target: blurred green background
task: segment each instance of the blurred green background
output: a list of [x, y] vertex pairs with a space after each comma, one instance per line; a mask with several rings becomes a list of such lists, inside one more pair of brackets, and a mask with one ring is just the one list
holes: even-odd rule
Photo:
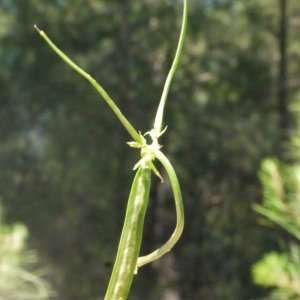
[[[86, 81], [61, 61], [32, 27], [36, 23], [59, 47], [103, 86], [137, 130], [145, 132], [151, 129], [165, 79], [173, 58], [179, 35], [182, 13], [182, 1], [168, 0], [46, 0], [1, 0], [0, 7], [0, 195], [7, 224], [20, 222], [26, 225], [30, 235], [28, 245], [38, 251], [41, 265], [49, 268], [47, 278], [56, 292], [55, 300], [89, 300], [102, 299], [110, 276], [125, 213], [125, 207], [134, 173], [132, 168], [139, 158], [139, 152], [125, 145], [131, 139], [107, 105]], [[288, 106], [300, 88], [300, 0], [189, 0], [188, 30], [183, 55], [170, 92], [165, 113], [165, 125], [169, 126], [161, 141], [164, 151], [175, 167], [181, 184], [186, 214], [186, 226], [182, 237], [174, 249], [159, 261], [141, 268], [134, 280], [129, 299], [194, 300], [245, 300], [262, 298], [268, 291], [253, 283], [250, 267], [267, 252], [278, 249], [278, 239], [288, 235], [282, 230], [263, 227], [257, 223], [258, 215], [250, 205], [262, 202], [261, 187], [257, 174], [263, 158], [275, 155], [284, 160], [284, 146], [293, 128]], [[172, 194], [168, 182], [163, 184], [153, 177], [141, 254], [146, 254], [164, 242], [172, 232], [176, 222]]]

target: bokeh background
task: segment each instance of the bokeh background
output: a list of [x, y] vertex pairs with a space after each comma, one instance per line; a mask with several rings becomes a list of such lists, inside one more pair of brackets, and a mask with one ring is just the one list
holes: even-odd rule
[[[165, 79], [173, 59], [179, 35], [182, 15], [182, 1], [168, 0], [46, 0], [1, 0], [0, 7], [0, 195], [6, 224], [23, 223], [29, 231], [28, 247], [38, 251], [40, 268], [47, 268], [46, 277], [56, 293], [51, 300], [86, 300], [103, 299], [112, 268], [124, 217], [126, 204], [134, 173], [132, 169], [139, 158], [139, 152], [125, 143], [132, 140], [107, 105], [90, 85], [55, 54], [33, 28], [36, 23], [60, 48], [103, 86], [137, 130], [145, 132], [151, 129]], [[186, 215], [186, 225], [181, 239], [174, 249], [159, 261], [141, 268], [133, 283], [129, 299], [162, 300], [245, 300], [262, 298], [268, 291], [253, 283], [251, 268], [267, 251], [279, 249], [278, 240], [287, 237], [281, 229], [271, 229], [257, 224], [258, 215], [251, 206], [262, 201], [261, 185], [257, 175], [264, 157], [276, 156], [286, 160], [284, 146], [294, 125], [288, 109], [300, 88], [300, 0], [189, 0], [189, 20], [185, 48], [167, 101], [164, 124], [169, 127], [161, 139], [164, 152], [172, 162], [181, 183]], [[168, 180], [163, 184], [154, 176], [145, 224], [142, 253], [146, 254], [160, 245], [171, 235], [175, 225], [174, 203]]]

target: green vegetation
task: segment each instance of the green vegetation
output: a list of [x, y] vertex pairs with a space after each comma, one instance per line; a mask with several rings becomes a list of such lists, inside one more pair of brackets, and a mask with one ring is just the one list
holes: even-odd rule
[[[78, 0], [74, 1], [3, 0], [0, 5], [0, 191], [9, 224], [24, 223], [30, 234], [28, 242], [40, 255], [42, 265], [51, 265], [51, 272], [48, 276], [57, 293], [54, 299], [67, 300], [94, 300], [105, 294], [114, 263], [130, 188], [134, 175], [132, 168], [140, 157], [139, 152], [125, 146], [129, 136], [107, 105], [85, 80], [60, 60], [33, 28], [35, 23], [73, 60], [101, 84], [138, 132], [147, 132], [153, 123], [158, 101], [171, 65], [181, 26], [182, 1]], [[294, 0], [275, 2], [271, 0], [201, 1], [189, 0], [189, 22], [183, 54], [172, 84], [165, 109], [163, 127], [168, 126], [167, 132], [160, 138], [161, 149], [169, 159], [177, 173], [184, 201], [186, 222], [184, 232], [176, 246], [159, 260], [140, 269], [132, 284], [129, 299], [155, 300], [169, 298], [195, 300], [239, 300], [260, 299], [266, 296], [266, 290], [253, 282], [251, 267], [267, 253], [283, 251], [278, 241], [286, 238], [287, 232], [257, 224], [257, 213], [251, 208], [254, 203], [262, 203], [261, 185], [257, 175], [265, 158], [274, 156], [283, 161], [283, 148], [294, 125], [285, 110], [300, 88], [300, 69], [299, 22], [300, 1]], [[172, 188], [162, 165], [156, 160], [154, 164], [166, 183], [153, 175], [140, 255], [150, 253], [165, 243], [173, 232], [176, 222]], [[285, 61], [279, 43], [284, 40], [280, 25], [282, 9], [280, 2], [287, 2], [286, 21], [288, 32]], [[284, 62], [289, 63], [285, 73], [279, 71]]]
[[264, 255], [263, 259], [256, 263], [253, 267], [253, 274], [255, 282], [261, 285], [274, 288], [267, 299], [298, 299], [300, 296], [300, 249], [299, 245], [300, 237], [300, 223], [299, 219], [300, 213], [300, 168], [299, 155], [300, 147], [300, 115], [298, 99], [294, 106], [295, 119], [297, 124], [296, 129], [292, 136], [289, 144], [286, 148], [288, 149], [287, 153], [292, 162], [287, 163], [281, 162], [277, 159], [268, 159], [263, 162], [260, 176], [263, 187], [263, 205], [254, 205], [254, 209], [267, 218], [261, 220], [265, 225], [272, 226], [274, 223], [280, 226], [290, 234], [287, 247], [286, 242], [282, 241], [281, 251], [268, 253]]
[[40, 271], [33, 272], [32, 264], [34, 266], [38, 261], [37, 255], [33, 250], [29, 251], [26, 247], [26, 242], [28, 233], [26, 227], [20, 224], [16, 224], [12, 226], [4, 225], [1, 221], [0, 226], [0, 300], [18, 300], [49, 299], [53, 294], [45, 280], [42, 277], [43, 273]]
[[[71, 67], [91, 83], [91, 84], [99, 93], [110, 107], [135, 141], [127, 143], [131, 147], [141, 149], [141, 158], [135, 165], [133, 169], [137, 171], [131, 189], [127, 206], [126, 215], [120, 240], [118, 250], [111, 277], [105, 297], [108, 300], [127, 300], [133, 277], [137, 272], [139, 267], [154, 261], [158, 259], [168, 252], [176, 244], [182, 233], [184, 224], [184, 213], [181, 192], [176, 174], [170, 162], [160, 150], [162, 146], [158, 143], [158, 139], [167, 130], [162, 128], [164, 108], [172, 80], [178, 65], [183, 47], [187, 24], [187, 5], [188, 1], [184, 0], [182, 28], [174, 60], [166, 80], [161, 99], [158, 106], [153, 128], [144, 134], [138, 133], [122, 113], [118, 107], [106, 92], [94, 79], [71, 60], [62, 51], [57, 48], [44, 32], [35, 25], [35, 28], [55, 52]], [[158, 159], [164, 167], [169, 177], [173, 191], [175, 202], [177, 219], [177, 223], [174, 232], [165, 244], [151, 253], [145, 256], [139, 257], [143, 231], [145, 212], [147, 207], [149, 195], [151, 179], [151, 169], [163, 182], [163, 179], [153, 163], [154, 159]], [[152, 143], [148, 145], [144, 136], [151, 136]]]

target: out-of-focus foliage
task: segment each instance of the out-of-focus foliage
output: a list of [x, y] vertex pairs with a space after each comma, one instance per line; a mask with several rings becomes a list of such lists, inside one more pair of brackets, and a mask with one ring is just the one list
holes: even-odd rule
[[275, 223], [279, 225], [288, 232], [296, 239], [297, 243], [290, 243], [289, 249], [282, 249], [283, 253], [273, 252], [267, 254], [258, 262], [253, 267], [253, 273], [254, 281], [261, 285], [275, 288], [266, 299], [276, 299], [280, 300], [291, 299], [300, 299], [300, 249], [299, 245], [300, 237], [300, 225], [299, 221], [300, 213], [300, 165], [299, 163], [300, 115], [299, 105], [298, 100], [293, 106], [297, 126], [291, 138], [290, 144], [287, 147], [289, 155], [295, 161], [291, 164], [285, 164], [276, 159], [267, 159], [263, 162], [260, 177], [263, 187], [263, 205], [254, 205], [254, 209], [267, 218], [260, 221], [266, 225], [271, 226]]
[[[52, 52], [32, 27], [36, 24], [45, 31], [58, 46], [95, 78], [109, 93], [136, 128], [144, 133], [150, 129], [165, 78], [174, 54], [181, 22], [182, 5], [181, 1], [77, 0], [64, 1], [60, 0], [43, 1], [1, 0], [0, 8], [0, 192], [11, 221], [22, 221], [29, 229], [32, 244], [53, 268], [51, 280], [58, 292], [57, 299], [98, 299], [104, 294], [111, 270], [124, 216], [124, 211], [133, 175], [131, 170], [139, 155], [126, 145], [130, 138], [104, 102], [91, 87]], [[261, 199], [257, 173], [263, 158], [276, 153], [280, 139], [278, 125], [281, 117], [277, 104], [278, 44], [279, 6], [272, 0], [201, 1], [190, 0], [189, 24], [183, 58], [175, 78], [166, 107], [166, 122], [168, 128], [162, 139], [165, 151], [174, 164], [182, 187], [187, 219], [185, 230], [180, 242], [167, 256], [155, 264], [141, 268], [134, 282], [131, 299], [169, 299], [212, 300], [227, 299], [247, 300], [265, 293], [251, 280], [251, 265], [267, 251], [277, 249], [276, 234], [258, 225], [251, 205]], [[175, 223], [174, 204], [168, 184], [157, 184], [152, 188], [142, 251], [144, 255], [163, 243], [172, 231]], [[299, 52], [298, 30], [300, 1], [289, 0], [289, 83], [291, 97], [299, 86]]]
[[263, 206], [258, 205], [254, 205], [254, 208], [269, 219], [278, 224], [293, 235], [300, 240], [300, 225], [299, 221], [300, 205], [300, 165], [286, 166], [282, 166], [279, 162], [274, 159], [269, 159], [264, 161], [260, 176], [264, 189], [264, 199]]
[[[262, 181], [264, 192], [264, 198], [263, 205], [254, 205], [255, 210], [267, 217], [267, 219], [262, 219], [262, 223], [271, 226], [273, 221], [279, 225], [294, 236], [298, 241], [300, 240], [299, 227], [299, 218], [300, 198], [299, 189], [300, 185], [299, 168], [298, 164], [291, 166], [284, 166], [274, 159], [269, 159], [264, 161], [260, 175]], [[267, 254], [258, 262], [252, 268], [255, 283], [265, 286], [275, 288], [266, 299], [276, 299], [280, 300], [291, 299], [298, 299], [300, 296], [300, 248], [298, 244], [290, 244], [289, 249], [281, 249], [285, 252], [272, 252]]]
[[270, 294], [266, 299], [277, 300], [295, 299], [299, 299], [300, 295], [300, 249], [298, 245], [290, 245], [290, 248], [287, 252], [281, 253], [274, 252], [266, 254], [263, 259], [256, 263], [253, 267], [253, 273], [254, 279], [256, 283], [268, 287], [276, 287]]
[[0, 300], [18, 300], [49, 299], [53, 294], [49, 287], [48, 283], [43, 279], [41, 271], [34, 271], [33, 267], [38, 261], [37, 255], [34, 251], [26, 249], [26, 244], [28, 233], [26, 227], [21, 224], [15, 224], [12, 226], [4, 225], [1, 221], [0, 226]]

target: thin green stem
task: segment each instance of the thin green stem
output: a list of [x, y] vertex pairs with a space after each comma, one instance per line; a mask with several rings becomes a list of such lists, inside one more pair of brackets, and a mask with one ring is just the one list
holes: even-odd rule
[[159, 105], [154, 123], [154, 128], [155, 132], [160, 133], [162, 128], [162, 126], [163, 114], [166, 101], [169, 91], [171, 83], [178, 65], [181, 55], [181, 53], [183, 48], [186, 31], [187, 25], [187, 4], [188, 0], [184, 0], [183, 18], [180, 36], [176, 52], [175, 57], [168, 75], [166, 80], [161, 98]]
[[[171, 164], [167, 158], [159, 149], [158, 138], [165, 131], [162, 131], [162, 124], [164, 108], [169, 91], [171, 83], [178, 65], [183, 47], [187, 24], [187, 6], [188, 0], [184, 0], [184, 5], [182, 26], [179, 40], [174, 60], [166, 80], [154, 123], [154, 127], [149, 133], [153, 141], [152, 145], [147, 145], [143, 136], [137, 132], [121, 112], [114, 102], [101, 86], [87, 73], [66, 56], [61, 50], [56, 47], [43, 31], [36, 26], [34, 27], [56, 53], [69, 65], [82, 76], [87, 79], [100, 94], [111, 108], [132, 137], [136, 141], [128, 143], [131, 147], [142, 148], [142, 158], [135, 168], [139, 168], [133, 183], [128, 203], [124, 225], [121, 237], [116, 260], [112, 276], [105, 299], [114, 300], [126, 300], [130, 287], [135, 269], [159, 258], [167, 252], [176, 244], [182, 233], [184, 225], [184, 211], [181, 193], [179, 183], [175, 172]], [[177, 221], [175, 229], [169, 240], [160, 248], [148, 255], [138, 258], [140, 247], [145, 213], [149, 196], [150, 178], [150, 169], [152, 169], [156, 175], [160, 176], [153, 163], [154, 158], [157, 158], [162, 164], [166, 170], [171, 184], [174, 195]]]
[[76, 71], [90, 82], [93, 86], [100, 94], [111, 108], [132, 137], [135, 141], [141, 144], [143, 143], [143, 140], [141, 136], [134, 128], [125, 117], [121, 112], [109, 95], [106, 92], [96, 81], [96, 80], [83, 70], [77, 65], [57, 47], [55, 45], [48, 37], [45, 33], [45, 32], [41, 30], [35, 25], [34, 27], [45, 40], [49, 45], [63, 60]]
[[184, 211], [182, 197], [180, 188], [178, 180], [174, 169], [169, 161], [165, 155], [159, 150], [155, 150], [155, 155], [158, 160], [162, 163], [166, 170], [168, 174], [171, 184], [174, 196], [175, 201], [177, 221], [175, 230], [169, 240], [161, 247], [155, 251], [145, 256], [139, 257], [137, 263], [137, 267], [140, 267], [155, 260], [159, 258], [169, 251], [176, 244], [180, 237], [182, 233], [184, 225]]
[[107, 291], [104, 300], [124, 300], [127, 298], [136, 268], [137, 261], [140, 250], [144, 220], [146, 210], [148, 202], [151, 180], [151, 170], [147, 167], [140, 167], [137, 172], [134, 179], [131, 190], [127, 206], [126, 215], [120, 240], [116, 258], [113, 270]]

